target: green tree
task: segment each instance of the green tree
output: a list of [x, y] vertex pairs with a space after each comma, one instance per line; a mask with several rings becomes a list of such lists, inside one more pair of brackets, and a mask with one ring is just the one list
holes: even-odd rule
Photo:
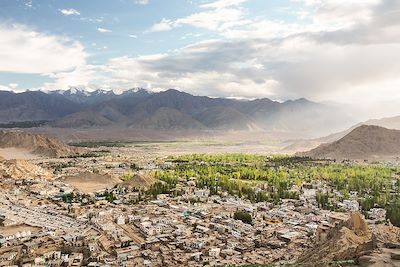
[[245, 211], [238, 211], [234, 213], [234, 218], [235, 220], [239, 220], [243, 222], [244, 223], [248, 224], [252, 224], [252, 217], [250, 213]]

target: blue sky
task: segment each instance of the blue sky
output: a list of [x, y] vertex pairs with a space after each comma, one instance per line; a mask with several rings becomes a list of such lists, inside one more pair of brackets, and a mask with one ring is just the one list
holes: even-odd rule
[[[1, 0], [0, 16], [1, 22], [25, 24], [39, 31], [55, 35], [64, 35], [81, 42], [90, 54], [89, 63], [104, 63], [108, 58], [126, 55], [134, 55], [162, 53], [188, 45], [196, 41], [219, 37], [218, 33], [190, 25], [190, 24], [178, 27], [172, 31], [150, 32], [151, 27], [164, 19], [175, 20], [205, 10], [199, 6], [214, 1], [200, 0], [152, 0], [148, 1], [122, 0], [34, 0], [30, 1], [24, 0]], [[246, 14], [253, 17], [268, 17], [289, 20], [296, 19], [286, 10], [290, 6], [289, 1], [275, 0], [251, 0], [242, 4]], [[100, 28], [112, 31], [102, 33], [97, 30]], [[67, 15], [62, 14], [63, 9]]]
[[[172, 31], [151, 31], [152, 26], [165, 19], [174, 20], [204, 11], [202, 5], [216, 2], [205, 0], [151, 0], [147, 1], [123, 0], [39, 0], [1, 0], [0, 5], [0, 22], [4, 25], [16, 24], [25, 25], [33, 30], [50, 35], [60, 36], [79, 41], [85, 48], [87, 64], [105, 64], [109, 59], [124, 56], [134, 56], [166, 53], [189, 45], [193, 43], [214, 38], [221, 38], [219, 33], [209, 29], [195, 26], [189, 24], [177, 27]], [[296, 5], [288, 1], [276, 0], [267, 1], [261, 0], [243, 1], [241, 8], [246, 16], [257, 17], [267, 17], [278, 19], [292, 20], [296, 18], [287, 11]], [[8, 72], [2, 71], [0, 75], [0, 84], [4, 85], [11, 84], [17, 84], [22, 88], [41, 87], [44, 83], [48, 83], [52, 80], [48, 75], [19, 73], [14, 71]]]
[[201, 95], [250, 98], [265, 97], [281, 100], [305, 97], [317, 101], [331, 101], [347, 103], [362, 102], [365, 107], [373, 105], [378, 106], [397, 107], [400, 99], [400, 79], [398, 75], [400, 68], [400, 2], [393, 0], [145, 0], [0, 0], [0, 89], [19, 91], [27, 89], [56, 90], [77, 86], [92, 90], [96, 88], [123, 90], [135, 87], [142, 87], [155, 91], [174, 88]]
[[[150, 55], [168, 53], [175, 50], [204, 40], [224, 38], [217, 29], [211, 29], [207, 27], [199, 27], [191, 23], [184, 23], [168, 31], [152, 29], [164, 20], [174, 21], [198, 13], [207, 12], [213, 9], [204, 7], [204, 5], [213, 4], [219, 1], [201, 0], [107, 0], [89, 0], [85, 1], [75, 0], [1, 0], [0, 4], [0, 23], [5, 27], [16, 24], [49, 36], [56, 36], [79, 42], [85, 49], [85, 63], [96, 65], [106, 64], [109, 59], [127, 56], [134, 57], [142, 55]], [[298, 4], [289, 1], [275, 0], [267, 1], [259, 0], [251, 1], [232, 1], [232, 5], [227, 4], [227, 8], [238, 8], [243, 15], [259, 19], [266, 18], [277, 20], [296, 21], [297, 17], [290, 13]], [[27, 73], [23, 71], [0, 71], [0, 84], [4, 87], [18, 84], [19, 89], [38, 88], [50, 83], [55, 79], [46, 73]], [[63, 86], [81, 86], [85, 84], [63, 84]]]

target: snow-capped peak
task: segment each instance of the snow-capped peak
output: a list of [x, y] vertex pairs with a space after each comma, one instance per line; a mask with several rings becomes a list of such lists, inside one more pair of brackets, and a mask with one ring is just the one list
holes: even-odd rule
[[112, 90], [98, 89], [94, 91], [90, 94], [95, 95], [113, 95], [113, 94], [115, 95], [114, 91]]
[[88, 96], [92, 95], [86, 90], [82, 88], [76, 87], [70, 87], [68, 90], [64, 91], [64, 96], [65, 94], [74, 95], [80, 95]]
[[117, 89], [119, 90], [113, 90], [113, 92], [117, 95], [125, 95], [133, 93], [146, 93], [150, 94], [150, 91], [147, 90], [143, 88], [139, 87], [134, 87], [136, 88], [132, 88], [127, 90], [123, 90]]

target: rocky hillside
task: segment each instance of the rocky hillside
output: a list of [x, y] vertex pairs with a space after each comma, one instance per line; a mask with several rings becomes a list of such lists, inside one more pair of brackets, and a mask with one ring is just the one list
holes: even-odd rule
[[400, 131], [398, 130], [387, 129], [382, 127], [369, 125], [363, 125], [356, 128], [340, 139], [331, 143], [323, 144], [307, 152], [299, 153], [299, 155], [317, 158], [346, 159], [353, 159], [357, 160], [368, 159], [388, 159], [400, 156]]
[[48, 180], [53, 178], [52, 174], [48, 171], [36, 165], [24, 160], [6, 160], [0, 157], [0, 178], [23, 179], [44, 179]]
[[358, 127], [364, 125], [373, 125], [382, 127], [392, 129], [400, 130], [400, 116], [393, 117], [389, 117], [378, 119], [374, 119], [368, 120], [364, 122], [359, 123], [343, 131], [338, 132], [325, 136], [313, 139], [303, 140], [289, 140], [287, 143], [289, 144], [281, 151], [285, 153], [290, 153], [299, 152], [315, 148], [324, 143], [330, 143], [338, 140], [345, 136]]
[[326, 237], [316, 242], [314, 246], [303, 253], [295, 265], [301, 266], [312, 267], [343, 266], [359, 266], [378, 267], [383, 266], [392, 267], [399, 266], [400, 262], [399, 258], [400, 254], [400, 229], [396, 227], [383, 225], [378, 225], [371, 230], [360, 213], [356, 212], [350, 215], [350, 217], [346, 222], [338, 224], [328, 232]]
[[76, 149], [71, 147], [56, 139], [52, 138], [42, 135], [29, 133], [21, 131], [0, 131], [0, 148], [17, 148], [25, 150], [37, 155], [51, 157], [57, 157], [64, 156], [75, 153]]

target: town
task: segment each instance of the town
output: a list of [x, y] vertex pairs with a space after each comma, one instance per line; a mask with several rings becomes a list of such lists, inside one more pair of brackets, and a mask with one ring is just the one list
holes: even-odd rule
[[[22, 179], [2, 179], [0, 186], [0, 266], [219, 266], [243, 266], [247, 264], [262, 265], [279, 262], [292, 262], [319, 240], [323, 240], [331, 228], [349, 219], [349, 212], [362, 211], [369, 226], [373, 228], [392, 223], [389, 218], [395, 223], [395, 214], [376, 202], [367, 210], [360, 198], [363, 188], [344, 194], [325, 179], [309, 179], [299, 182], [292, 181], [283, 188], [266, 180], [262, 181], [261, 163], [264, 170], [286, 172], [283, 163], [289, 165], [304, 164], [300, 158], [271, 158], [266, 156], [233, 154], [219, 155], [160, 156], [149, 153], [132, 153], [128, 148], [113, 148], [91, 149], [90, 153], [68, 158], [48, 159], [39, 159], [39, 164], [53, 171], [56, 179], [33, 179], [29, 177]], [[398, 176], [397, 167], [372, 167], [382, 175], [380, 190], [388, 190], [398, 195]], [[258, 171], [258, 177], [253, 181], [245, 180], [248, 169]], [[338, 164], [327, 161], [312, 162], [317, 166], [337, 166]], [[207, 183], [205, 179], [211, 175], [212, 183]], [[232, 184], [226, 184], [225, 175]], [[119, 183], [112, 176], [120, 177]], [[208, 169], [209, 173], [203, 172], [202, 168]], [[215, 175], [212, 168], [219, 170]], [[75, 174], [81, 179], [73, 179]]]

